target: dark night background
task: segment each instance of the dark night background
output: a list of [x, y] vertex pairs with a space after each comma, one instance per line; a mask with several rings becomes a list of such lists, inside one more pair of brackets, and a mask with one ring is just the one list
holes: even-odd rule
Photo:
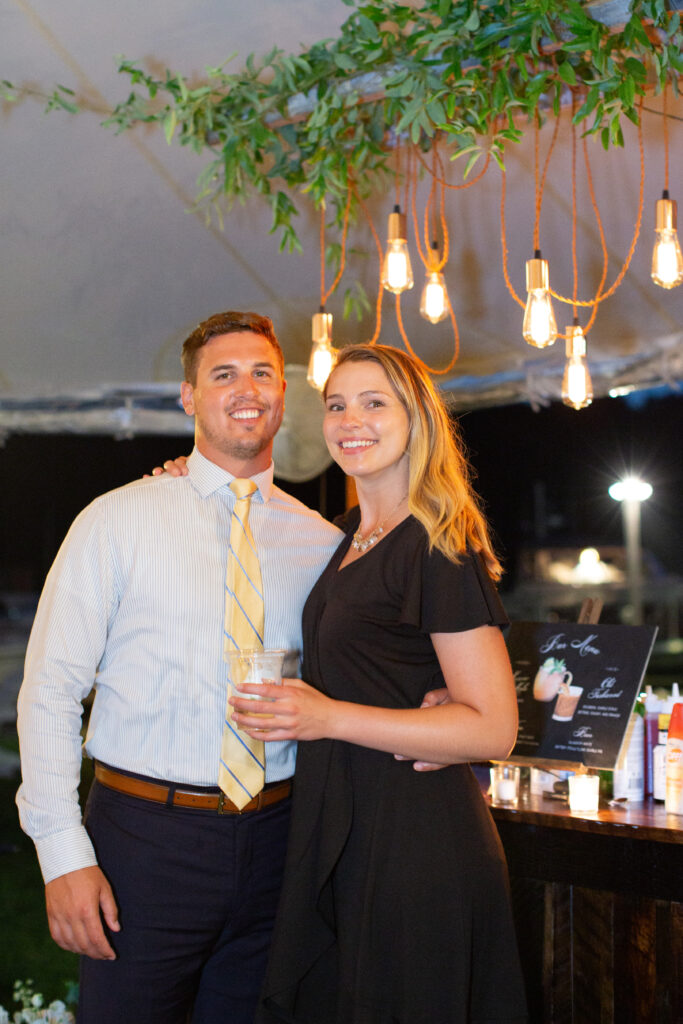
[[[464, 413], [459, 419], [476, 476], [507, 570], [503, 589], [513, 586], [518, 554], [524, 544], [571, 545], [622, 544], [621, 508], [607, 494], [607, 486], [627, 473], [636, 472], [651, 483], [655, 492], [642, 511], [643, 547], [654, 554], [667, 572], [683, 575], [683, 554], [679, 540], [680, 505], [683, 492], [682, 399], [669, 391], [661, 398], [658, 393], [638, 394], [626, 399], [601, 399], [580, 413], [556, 403], [537, 412], [524, 404]], [[0, 591], [38, 591], [72, 518], [95, 496], [143, 474], [165, 459], [189, 451], [188, 437], [140, 437], [126, 442], [98, 436], [66, 435], [12, 435], [0, 452], [3, 486], [0, 498], [2, 533], [0, 539]], [[334, 466], [320, 479], [299, 486], [280, 481], [284, 488], [331, 518], [344, 507], [344, 479]]]

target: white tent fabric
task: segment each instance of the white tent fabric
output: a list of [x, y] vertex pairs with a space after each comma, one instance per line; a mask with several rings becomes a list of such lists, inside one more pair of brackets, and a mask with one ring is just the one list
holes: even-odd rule
[[[190, 209], [203, 158], [164, 141], [158, 130], [141, 128], [118, 136], [100, 125], [108, 109], [128, 94], [128, 80], [116, 74], [116, 55], [122, 54], [156, 70], [170, 67], [198, 80], [204, 68], [278, 45], [291, 52], [333, 34], [350, 12], [340, 0], [260, 0], [247, 6], [234, 0], [119, 0], [114, 5], [100, 0], [7, 0], [0, 10], [0, 77], [40, 91], [59, 83], [74, 89], [94, 109], [77, 115], [45, 114], [40, 100], [30, 98], [1, 106], [2, 169], [0, 229], [5, 255], [0, 272], [0, 432], [74, 430], [117, 434], [183, 432], [190, 427], [177, 404], [180, 343], [200, 319], [226, 308], [252, 309], [272, 315], [289, 364], [306, 364], [310, 345], [310, 318], [319, 306], [318, 224], [313, 210], [303, 211], [297, 226], [305, 246], [303, 256], [281, 254], [269, 232], [269, 212], [256, 200], [228, 214], [223, 232]], [[558, 397], [564, 357], [560, 342], [547, 352], [536, 352], [521, 340], [521, 310], [507, 292], [501, 268], [499, 171], [493, 166], [479, 185], [446, 196], [452, 255], [445, 274], [460, 327], [461, 355], [453, 371], [439, 381], [461, 407], [526, 400], [541, 404]], [[641, 237], [623, 285], [601, 307], [587, 344], [597, 394], [617, 386], [676, 385], [683, 377], [683, 287], [667, 292], [653, 285], [649, 276], [656, 199], [662, 195], [664, 162], [661, 98], [648, 97], [644, 121], [646, 179]], [[626, 149], [604, 152], [596, 140], [589, 141], [592, 168], [610, 256], [607, 287], [614, 281], [629, 248], [637, 212], [640, 170], [636, 131], [628, 125]], [[555, 290], [572, 295], [569, 129], [566, 122], [552, 159], [541, 217], [541, 244]], [[518, 294], [524, 294], [525, 260], [533, 255], [533, 147], [531, 136], [508, 152], [507, 230], [510, 276]], [[447, 322], [431, 327], [416, 314], [422, 275], [417, 266], [415, 289], [402, 298], [403, 317], [413, 346], [432, 365], [446, 365], [454, 342]], [[579, 294], [590, 298], [601, 274], [599, 236], [579, 161]], [[370, 232], [361, 223], [350, 232], [353, 248], [366, 248], [370, 257], [351, 256], [340, 290], [358, 278], [373, 296], [378, 267]], [[670, 192], [683, 205], [683, 99], [670, 99]], [[375, 324], [341, 320], [341, 292], [330, 300], [336, 345], [368, 339]], [[391, 295], [384, 296], [382, 342], [401, 345]], [[394, 195], [378, 196], [372, 208], [381, 237]], [[294, 432], [303, 418], [291, 397], [289, 414]], [[557, 311], [560, 330], [571, 322], [571, 307]], [[549, 125], [540, 134], [543, 155], [550, 139]]]

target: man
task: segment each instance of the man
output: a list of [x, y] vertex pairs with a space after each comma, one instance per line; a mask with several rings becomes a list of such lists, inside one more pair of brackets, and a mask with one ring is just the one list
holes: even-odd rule
[[[47, 578], [28, 648], [18, 713], [23, 779], [17, 798], [22, 825], [35, 842], [46, 886], [47, 912], [52, 936], [62, 947], [82, 954], [79, 1024], [184, 1024], [191, 1011], [193, 1024], [247, 1024], [252, 1020], [265, 963], [283, 868], [295, 745], [269, 743], [262, 787], [242, 808], [217, 785], [220, 761], [233, 774], [223, 743], [228, 677], [223, 638], [235, 607], [225, 569], [233, 554], [233, 526], [240, 526], [256, 552], [261, 581], [264, 647], [301, 649], [300, 616], [306, 596], [341, 538], [338, 530], [273, 485], [272, 445], [284, 410], [283, 357], [269, 318], [229, 311], [202, 322], [184, 343], [182, 401], [186, 413], [195, 417], [195, 445], [185, 477], [150, 477], [99, 497], [76, 518]], [[80, 775], [82, 702], [94, 684], [96, 692], [84, 748], [96, 763], [96, 776], [82, 823], [76, 790]], [[244, 499], [231, 491], [231, 481], [254, 481], [254, 494]]]

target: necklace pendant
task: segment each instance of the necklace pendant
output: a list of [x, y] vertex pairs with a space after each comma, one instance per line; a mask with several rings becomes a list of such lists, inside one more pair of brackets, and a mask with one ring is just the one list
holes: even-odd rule
[[352, 547], [358, 552], [363, 553], [377, 541], [384, 532], [384, 527], [391, 517], [398, 509], [408, 495], [406, 494], [388, 516], [373, 530], [365, 537], [363, 537], [360, 529], [355, 532], [352, 539]]
[[376, 536], [374, 531], [367, 537], [363, 537], [359, 530], [353, 535], [352, 545], [355, 550], [363, 553], [376, 541]]

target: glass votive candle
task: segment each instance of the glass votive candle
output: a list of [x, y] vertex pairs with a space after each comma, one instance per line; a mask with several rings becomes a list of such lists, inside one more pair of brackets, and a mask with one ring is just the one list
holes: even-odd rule
[[516, 807], [518, 803], [520, 783], [520, 766], [500, 763], [492, 766], [490, 770], [491, 780], [491, 802], [493, 806], [508, 807]]
[[567, 778], [570, 773], [567, 771], [552, 771], [532, 766], [530, 770], [530, 794], [540, 796], [546, 791], [552, 791], [556, 781]]
[[598, 774], [573, 774], [568, 778], [569, 794], [569, 810], [586, 813], [597, 813], [599, 804], [599, 784], [600, 780]]

